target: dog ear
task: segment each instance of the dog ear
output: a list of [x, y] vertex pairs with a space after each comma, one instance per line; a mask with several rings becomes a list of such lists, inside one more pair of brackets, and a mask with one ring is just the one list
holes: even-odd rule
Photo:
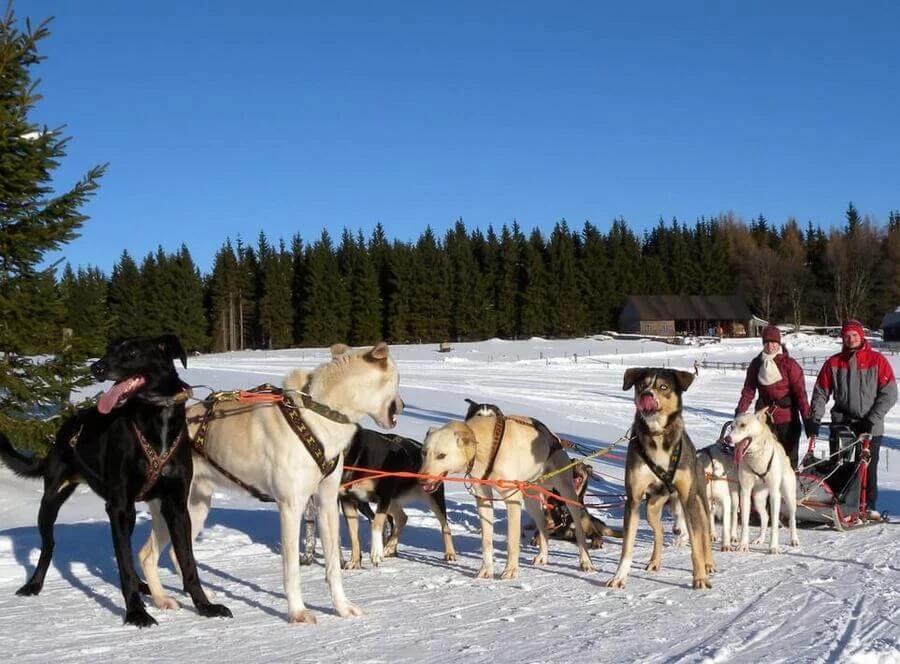
[[184, 367], [187, 368], [187, 354], [178, 336], [170, 333], [162, 335], [156, 339], [157, 346], [171, 359], [179, 359]]
[[759, 421], [765, 425], [767, 425], [767, 420], [769, 416], [768, 410], [764, 408], [755, 412], [755, 416]]
[[692, 383], [695, 377], [694, 373], [680, 370], [673, 370], [672, 372], [679, 389], [679, 392], [685, 392]]
[[351, 349], [346, 344], [338, 343], [330, 346], [330, 351], [332, 359], [334, 359], [346, 353]]
[[381, 342], [378, 344], [365, 354], [365, 359], [371, 362], [385, 363], [387, 361], [389, 353], [388, 346], [385, 342]]
[[474, 446], [476, 442], [474, 432], [467, 426], [464, 424], [456, 429], [458, 446], [463, 447], [471, 445]]
[[625, 371], [622, 390], [630, 390], [634, 385], [643, 380], [646, 375], [650, 372], [650, 368], [630, 368]]

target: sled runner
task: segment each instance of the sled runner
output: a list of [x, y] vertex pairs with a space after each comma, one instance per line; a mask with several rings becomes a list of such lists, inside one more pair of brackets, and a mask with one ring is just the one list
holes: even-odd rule
[[866, 491], [867, 469], [870, 458], [869, 446], [871, 435], [864, 434], [857, 437], [848, 426], [824, 423], [829, 426], [830, 434], [829, 441], [830, 455], [823, 459], [816, 459], [813, 454], [815, 439], [810, 439], [809, 448], [797, 472], [798, 492], [797, 522], [831, 525], [839, 531], [873, 522], [866, 519]]

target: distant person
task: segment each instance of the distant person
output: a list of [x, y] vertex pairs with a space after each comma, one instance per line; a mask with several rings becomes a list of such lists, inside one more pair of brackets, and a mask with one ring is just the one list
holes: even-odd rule
[[695, 377], [699, 375], [699, 364], [698, 360], [695, 360], [693, 364], [694, 373]]
[[[848, 425], [857, 437], [864, 433], [871, 434], [870, 450], [871, 456], [867, 473], [867, 502], [869, 519], [880, 520], [881, 515], [877, 508], [878, 491], [877, 478], [880, 445], [884, 428], [884, 417], [897, 401], [898, 393], [893, 370], [885, 357], [873, 349], [866, 340], [861, 324], [855, 320], [850, 320], [841, 327], [842, 350], [827, 359], [818, 375], [814, 388], [811, 408], [815, 435], [818, 429], [829, 399], [833, 397], [834, 403], [830, 415], [832, 424]], [[831, 427], [829, 443], [832, 455], [840, 448], [835, 427]]]
[[734, 415], [747, 411], [756, 393], [760, 394], [754, 407], [756, 411], [770, 409], [769, 425], [789, 457], [792, 468], [796, 469], [798, 462], [798, 446], [801, 433], [801, 423], [809, 437], [812, 429], [811, 412], [805, 386], [803, 369], [788, 353], [787, 349], [782, 343], [781, 332], [775, 325], [764, 327], [762, 335], [763, 350], [749, 365], [740, 399]]

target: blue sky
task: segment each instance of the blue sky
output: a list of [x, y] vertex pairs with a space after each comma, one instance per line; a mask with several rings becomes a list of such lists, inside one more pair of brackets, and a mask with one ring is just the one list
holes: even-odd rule
[[324, 226], [336, 236], [344, 226], [367, 234], [380, 221], [390, 237], [414, 241], [429, 223], [440, 234], [460, 216], [470, 229], [519, 221], [521, 227], [549, 229], [562, 217], [577, 228], [588, 218], [605, 231], [615, 217], [624, 217], [636, 231], [673, 216], [689, 222], [730, 210], [747, 220], [761, 213], [778, 225], [790, 216], [827, 227], [840, 223], [849, 200], [881, 224], [900, 203], [900, 40], [900, 2], [633, 2], [170, 2], [17, 0], [18, 19], [55, 16], [38, 71], [44, 96], [33, 118], [52, 127], [65, 123], [73, 140], [57, 178], [68, 185], [94, 164], [111, 163], [81, 236], [60, 255], [74, 265], [96, 265], [108, 273], [124, 248], [139, 259], [160, 245], [172, 252], [185, 242], [203, 272], [227, 236], [254, 243], [261, 229], [273, 240], [295, 234], [314, 241]]

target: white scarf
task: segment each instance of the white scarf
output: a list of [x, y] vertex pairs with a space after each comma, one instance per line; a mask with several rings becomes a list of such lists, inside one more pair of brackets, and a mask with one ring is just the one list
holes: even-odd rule
[[778, 351], [772, 354], [768, 354], [764, 351], [760, 353], [761, 364], [758, 374], [758, 381], [760, 385], [768, 386], [782, 380], [782, 375], [777, 366], [775, 360], [777, 356], [783, 354], [780, 345]]

